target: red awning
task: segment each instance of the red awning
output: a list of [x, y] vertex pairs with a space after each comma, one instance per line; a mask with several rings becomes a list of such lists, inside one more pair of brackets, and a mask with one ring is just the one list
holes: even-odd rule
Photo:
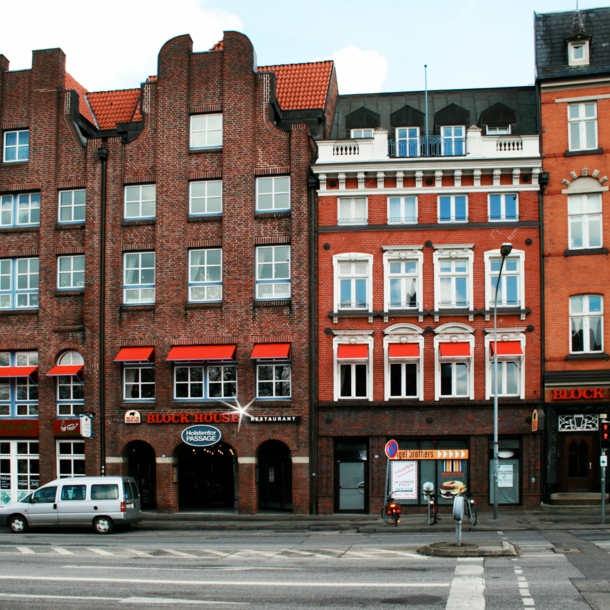
[[47, 376], [75, 376], [84, 368], [83, 365], [67, 365], [63, 366], [57, 365], [52, 368], [47, 374]]
[[338, 353], [337, 357], [340, 359], [368, 359], [368, 345], [364, 344], [351, 344], [347, 345], [338, 345]]
[[415, 358], [419, 357], [419, 345], [416, 343], [390, 343], [389, 346], [389, 358]]
[[150, 361], [154, 350], [154, 347], [127, 347], [121, 349], [114, 360], [116, 362], [139, 362]]
[[236, 345], [205, 345], [203, 346], [176, 346], [171, 349], [166, 361], [170, 362], [191, 361], [232, 360], [235, 358]]
[[18, 366], [16, 367], [0, 367], [0, 377], [5, 378], [10, 377], [14, 378], [19, 377], [29, 377], [37, 371], [38, 367], [34, 366]]
[[[497, 343], [497, 356], [522, 356], [523, 352], [521, 344], [519, 341], [503, 341]], [[491, 352], [493, 356], [495, 353], [495, 342], [492, 341], [491, 346]]]
[[270, 343], [266, 344], [255, 344], [253, 351], [251, 355], [251, 359], [281, 359], [285, 360], [289, 358], [291, 344], [287, 343]]
[[462, 342], [463, 343], [440, 343], [440, 351], [441, 357], [471, 357], [470, 344]]

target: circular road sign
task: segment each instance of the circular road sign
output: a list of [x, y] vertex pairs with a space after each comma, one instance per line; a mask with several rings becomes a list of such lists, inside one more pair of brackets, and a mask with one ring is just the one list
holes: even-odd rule
[[397, 441], [393, 440], [391, 440], [386, 443], [385, 450], [386, 455], [389, 459], [393, 459], [396, 458], [398, 451], [398, 445]]

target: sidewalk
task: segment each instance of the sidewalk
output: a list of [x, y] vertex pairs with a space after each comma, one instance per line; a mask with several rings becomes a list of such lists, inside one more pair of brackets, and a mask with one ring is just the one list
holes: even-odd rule
[[[144, 511], [144, 520], [134, 527], [142, 530], [249, 531], [295, 532], [349, 531], [353, 533], [389, 533], [398, 531], [421, 532], [455, 532], [455, 523], [451, 513], [441, 514], [441, 521], [433, 526], [426, 525], [426, 515], [403, 515], [397, 528], [382, 521], [381, 517], [373, 515], [341, 515], [318, 516], [311, 515], [297, 516], [287, 513], [270, 513], [251, 515], [241, 515], [234, 513], [217, 513], [209, 512], [164, 514], [153, 511]], [[493, 520], [493, 512], [479, 512], [477, 527], [472, 527], [467, 521], [463, 522], [462, 532], [495, 531], [610, 529], [610, 507], [606, 506], [606, 523], [601, 525], [601, 507], [543, 507], [539, 510], [527, 511], [500, 511], [498, 520]]]

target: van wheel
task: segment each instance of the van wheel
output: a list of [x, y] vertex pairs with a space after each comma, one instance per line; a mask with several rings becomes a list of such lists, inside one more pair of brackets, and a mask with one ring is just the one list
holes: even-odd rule
[[108, 517], [97, 517], [93, 522], [93, 526], [95, 531], [100, 534], [108, 534], [112, 532], [114, 528], [113, 521]]
[[25, 533], [28, 529], [28, 523], [26, 519], [20, 515], [13, 515], [9, 520], [8, 524], [10, 528], [13, 533]]

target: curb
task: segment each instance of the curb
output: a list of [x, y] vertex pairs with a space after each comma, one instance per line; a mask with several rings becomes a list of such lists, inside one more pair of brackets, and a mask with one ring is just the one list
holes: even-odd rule
[[423, 555], [433, 556], [456, 557], [494, 557], [509, 556], [513, 557], [518, 556], [517, 548], [513, 545], [505, 541], [483, 541], [476, 544], [468, 543], [462, 543], [461, 547], [456, 547], [454, 543], [444, 542], [435, 543], [421, 548], [416, 551]]

